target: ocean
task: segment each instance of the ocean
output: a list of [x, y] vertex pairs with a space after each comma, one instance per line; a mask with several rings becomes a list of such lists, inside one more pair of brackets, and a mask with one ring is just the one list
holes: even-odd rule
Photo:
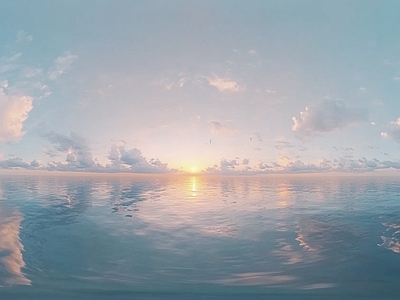
[[0, 299], [263, 299], [400, 299], [400, 177], [370, 176], [249, 176], [245, 177], [145, 175], [58, 175], [0, 175]]

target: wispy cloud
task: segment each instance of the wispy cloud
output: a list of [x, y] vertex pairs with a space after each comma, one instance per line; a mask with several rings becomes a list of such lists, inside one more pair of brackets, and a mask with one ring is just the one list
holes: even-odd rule
[[220, 122], [216, 121], [212, 121], [211, 123], [212, 127], [211, 129], [212, 133], [217, 134], [233, 134], [237, 132], [238, 131], [227, 126], [221, 124]]
[[20, 57], [23, 54], [19, 52], [20, 53], [16, 53], [10, 56], [5, 56], [0, 58], [0, 74], [6, 73], [14, 70], [18, 68], [19, 67], [19, 63], [18, 65], [17, 61]]
[[220, 78], [220, 77], [215, 76], [211, 78], [207, 78], [208, 81], [210, 85], [215, 87], [216, 88], [221, 92], [240, 92], [245, 91], [245, 87], [241, 85], [239, 85], [236, 81], [224, 78]]
[[33, 36], [28, 34], [26, 31], [22, 30], [18, 31], [16, 38], [17, 38], [17, 43], [21, 43], [26, 41], [27, 42], [31, 42], [33, 40]]
[[71, 65], [77, 58], [77, 56], [68, 51], [63, 55], [59, 56], [54, 62], [54, 63], [53, 67], [49, 70], [48, 75], [49, 79], [51, 80], [55, 80], [61, 75], [67, 72]]

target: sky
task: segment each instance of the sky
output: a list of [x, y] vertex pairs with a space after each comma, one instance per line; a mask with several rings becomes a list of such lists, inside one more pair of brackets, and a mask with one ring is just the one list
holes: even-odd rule
[[214, 174], [232, 174], [362, 172], [400, 169], [400, 2], [396, 0], [369, 1], [283, 0], [158, 1], [112, 0], [85, 1], [65, 0], [3, 0], [0, 8], [0, 169], [67, 171], [155, 173], [198, 172]]

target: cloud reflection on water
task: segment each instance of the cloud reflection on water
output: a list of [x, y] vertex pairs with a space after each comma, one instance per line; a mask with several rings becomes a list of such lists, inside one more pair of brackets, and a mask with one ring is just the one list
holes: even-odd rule
[[400, 225], [399, 225], [392, 223], [383, 223], [382, 225], [388, 228], [386, 230], [384, 234], [385, 235], [381, 235], [382, 243], [377, 245], [380, 246], [392, 251], [395, 253], [400, 253]]
[[277, 286], [291, 282], [295, 281], [297, 277], [287, 275], [283, 275], [278, 273], [268, 272], [250, 272], [248, 273], [243, 273], [235, 274], [230, 278], [218, 280], [216, 282], [221, 284], [228, 285], [237, 285], [252, 286], [263, 285], [261, 286], [268, 285]]
[[26, 277], [22, 270], [25, 266], [22, 253], [24, 249], [19, 237], [21, 225], [20, 225], [23, 218], [20, 212], [16, 211], [9, 213], [4, 209], [0, 209], [0, 260], [4, 268], [0, 268], [0, 285], [11, 285], [15, 284], [22, 285], [30, 285], [31, 281]]

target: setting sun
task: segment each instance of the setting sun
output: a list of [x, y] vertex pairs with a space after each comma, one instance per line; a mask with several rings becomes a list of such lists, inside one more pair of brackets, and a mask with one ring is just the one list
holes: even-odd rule
[[198, 170], [196, 166], [193, 166], [191, 169], [191, 171], [192, 173], [196, 173]]

